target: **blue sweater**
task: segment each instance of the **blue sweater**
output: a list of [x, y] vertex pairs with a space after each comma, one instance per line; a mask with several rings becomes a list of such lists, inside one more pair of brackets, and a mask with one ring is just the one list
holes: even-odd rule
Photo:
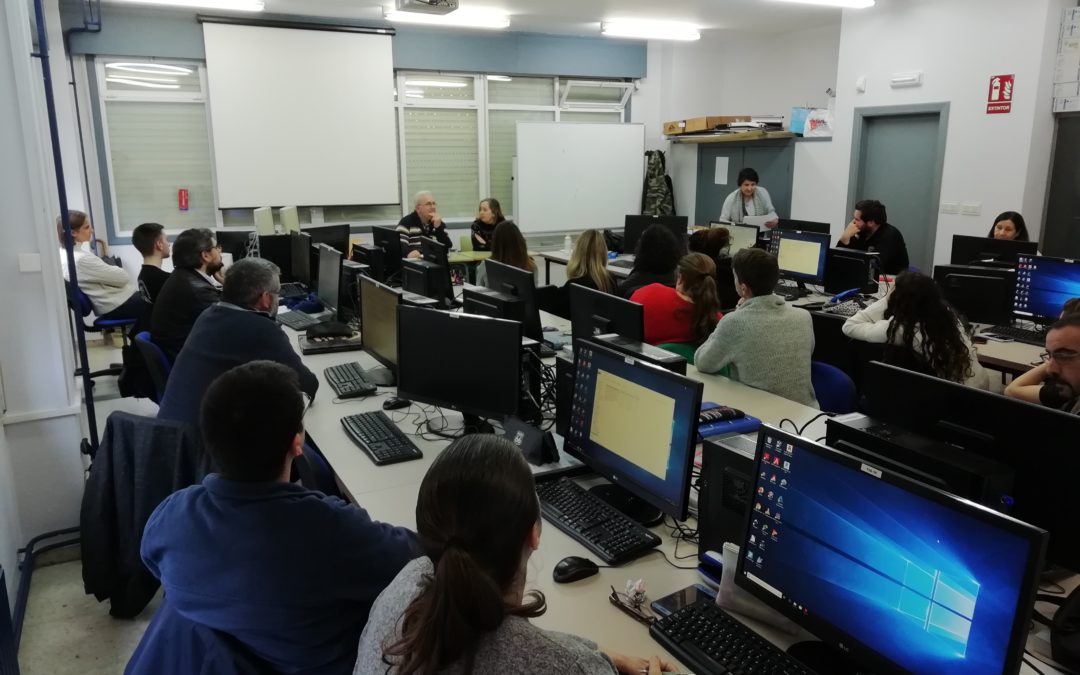
[[[372, 521], [364, 510], [291, 483], [239, 483], [212, 473], [200, 484], [175, 493], [158, 506], [147, 523], [141, 547], [142, 558], [150, 572], [161, 580], [170, 608], [182, 618], [230, 636], [242, 649], [283, 673], [351, 673], [360, 636], [374, 600], [414, 555], [413, 535], [407, 530]], [[173, 658], [190, 660], [190, 655], [169, 654], [185, 642], [164, 631], [148, 631], [148, 644], [140, 645], [138, 656], [143, 663], [167, 663]]]
[[205, 310], [198, 318], [171, 371], [158, 413], [159, 418], [185, 422], [198, 430], [202, 399], [213, 380], [233, 367], [256, 360], [264, 359], [278, 362], [295, 370], [299, 377], [301, 389], [313, 397], [318, 387], [317, 377], [306, 367], [290, 344], [287, 336], [273, 319], [264, 314], [226, 303], [218, 303]]

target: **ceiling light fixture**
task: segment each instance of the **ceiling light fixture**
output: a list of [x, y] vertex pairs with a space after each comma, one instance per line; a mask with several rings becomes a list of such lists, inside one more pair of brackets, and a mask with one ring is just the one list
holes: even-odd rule
[[513, 80], [510, 76], [500, 75], [487, 75], [486, 78], [488, 81], [505, 82], [509, 82]]
[[408, 79], [405, 83], [407, 87], [428, 87], [451, 88], [463, 88], [467, 86], [466, 82], [436, 80]]
[[869, 8], [875, 6], [875, 0], [772, 0], [775, 1], [799, 4], [814, 5], [829, 7], [859, 9]]
[[410, 23], [454, 27], [489, 29], [504, 29], [510, 26], [509, 16], [504, 13], [478, 9], [461, 8], [449, 14], [438, 15], [415, 12], [392, 10], [385, 10], [384, 18], [393, 23]]
[[167, 64], [154, 63], [150, 62], [140, 63], [123, 63], [106, 63], [105, 69], [117, 70], [126, 72], [152, 74], [187, 75], [193, 74], [193, 70], [189, 68]]
[[693, 24], [636, 20], [602, 21], [602, 34], [610, 37], [667, 40], [676, 40], [691, 41], [700, 39], [700, 30]]
[[142, 79], [122, 77], [106, 77], [106, 81], [121, 84], [139, 87], [159, 89], [179, 89], [180, 84], [166, 84], [149, 81]]
[[261, 0], [111, 0], [116, 3], [195, 8], [240, 11], [263, 11], [265, 3]]

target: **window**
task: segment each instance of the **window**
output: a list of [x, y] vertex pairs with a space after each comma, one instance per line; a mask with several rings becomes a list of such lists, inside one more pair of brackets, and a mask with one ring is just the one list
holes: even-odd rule
[[[471, 218], [476, 210], [480, 192], [477, 110], [426, 108], [407, 108], [404, 112], [404, 136], [407, 195], [411, 196], [421, 190], [431, 190], [438, 202], [438, 213], [445, 218]], [[411, 207], [411, 197], [402, 201]]]
[[920, 622], [925, 630], [933, 636], [955, 642], [960, 653], [965, 655], [970, 631], [980, 587], [976, 582], [952, 577], [936, 570], [932, 571], [925, 570], [909, 561], [905, 573], [898, 610]]

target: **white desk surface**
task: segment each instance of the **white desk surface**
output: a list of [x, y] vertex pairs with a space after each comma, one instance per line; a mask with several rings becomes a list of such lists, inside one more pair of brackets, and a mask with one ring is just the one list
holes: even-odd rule
[[1041, 362], [1040, 355], [1045, 351], [1045, 347], [1017, 342], [1002, 342], [988, 341], [984, 344], [975, 345], [980, 363], [989, 367], [1013, 373], [1020, 373], [1025, 372]]
[[[542, 252], [538, 256], [547, 261], [564, 265], [568, 264], [570, 256], [570, 252], [562, 250]], [[631, 271], [631, 268], [610, 265], [610, 259], [607, 268], [608, 272], [614, 276], [622, 279], [628, 277]]]
[[[552, 569], [561, 558], [574, 555], [596, 558], [582, 546], [545, 521], [540, 548], [530, 560], [527, 587], [543, 591], [549, 604], [546, 614], [534, 621], [541, 627], [576, 634], [595, 641], [605, 650], [644, 657], [654, 654], [670, 659], [671, 655], [648, 636], [648, 628], [630, 618], [608, 602], [611, 585], [621, 590], [628, 579], [644, 579], [650, 601], [697, 583], [699, 576], [691, 569], [674, 569], [656, 552], [617, 568], [603, 569], [593, 577], [570, 584], [556, 584], [552, 579]], [[365, 368], [379, 365], [367, 352], [354, 351], [329, 354], [302, 356], [304, 363], [317, 375], [321, 388], [304, 418], [305, 428], [332, 466], [344, 491], [375, 519], [415, 529], [415, 506], [419, 485], [430, 464], [449, 441], [429, 441], [410, 436], [425, 455], [421, 460], [377, 467], [349, 440], [340, 423], [341, 416], [380, 409], [386, 395], [333, 402], [333, 392], [322, 373], [327, 366], [357, 361]], [[801, 426], [820, 411], [719, 376], [701, 374], [690, 365], [687, 375], [704, 383], [704, 399], [734, 406], [775, 426], [786, 416]], [[674, 543], [663, 526], [653, 530], [664, 539], [661, 548], [677, 566], [695, 567], [696, 556], [674, 561]], [[778, 645], [786, 648], [795, 638], [747, 619], [747, 623]], [[815, 421], [804, 434], [812, 439], [824, 435], [824, 418]], [[557, 317], [543, 314], [541, 323], [564, 328], [568, 322]], [[387, 413], [396, 421], [415, 419], [410, 413], [414, 408]], [[679, 545], [679, 556], [696, 552], [696, 547], [686, 544]], [[296, 349], [298, 332], [283, 327]], [[453, 426], [461, 420], [455, 412], [446, 414]], [[415, 429], [410, 424], [400, 424], [407, 434]], [[1045, 673], [1058, 672], [1048, 667], [1040, 666]], [[1025, 665], [1021, 673], [1035, 673]]]

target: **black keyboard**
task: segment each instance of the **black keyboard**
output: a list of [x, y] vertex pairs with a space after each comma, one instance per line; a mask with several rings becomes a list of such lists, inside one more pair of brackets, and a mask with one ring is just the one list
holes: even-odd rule
[[377, 391], [377, 384], [370, 379], [359, 363], [352, 362], [344, 364], [331, 366], [324, 369], [324, 375], [336, 394], [338, 398], [351, 398], [373, 394]]
[[1001, 326], [997, 325], [991, 327], [983, 332], [995, 333], [1012, 339], [1017, 342], [1034, 345], [1041, 346], [1045, 344], [1046, 333], [1042, 331], [1026, 329], [1011, 325], [1007, 326]]
[[277, 314], [277, 320], [278, 322], [294, 330], [301, 331], [311, 327], [323, 321], [313, 318], [311, 315], [301, 312], [290, 311], [283, 314]]
[[722, 610], [710, 599], [702, 599], [654, 622], [650, 627], [650, 635], [692, 671], [699, 673], [744, 673], [748, 675], [813, 675], [813, 671]]
[[280, 289], [279, 298], [288, 299], [307, 297], [308, 292], [305, 286], [299, 283], [290, 282], [282, 284]]
[[632, 269], [634, 265], [634, 259], [630, 258], [617, 258], [610, 261], [607, 265], [621, 268]]
[[384, 465], [422, 458], [422, 453], [389, 418], [383, 411], [374, 411], [342, 417], [341, 421], [346, 433], [369, 457], [377, 465]]
[[576, 540], [601, 558], [605, 564], [616, 565], [640, 556], [659, 545], [661, 541], [658, 536], [620, 512], [569, 479], [562, 478], [557, 480], [539, 484], [537, 490], [543, 516], [558, 528]]

